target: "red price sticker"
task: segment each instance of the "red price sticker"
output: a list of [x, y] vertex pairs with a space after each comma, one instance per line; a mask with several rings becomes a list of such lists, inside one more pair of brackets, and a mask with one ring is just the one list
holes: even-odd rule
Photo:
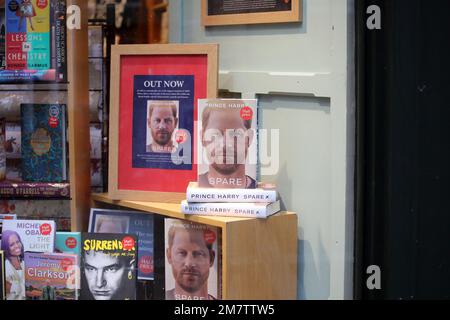
[[153, 258], [150, 256], [144, 256], [139, 259], [138, 267], [140, 271], [144, 274], [151, 274], [153, 271]]
[[216, 233], [211, 230], [207, 230], [205, 231], [204, 232], [204, 238], [206, 243], [209, 244], [213, 244], [216, 240]]
[[40, 226], [40, 231], [41, 235], [50, 235], [50, 234], [52, 230], [52, 228], [50, 224], [45, 223]]
[[46, 8], [48, 4], [48, 0], [37, 0], [37, 7], [40, 9], [44, 9]]
[[177, 131], [175, 135], [175, 139], [178, 144], [181, 144], [187, 141], [188, 137], [188, 133], [184, 130], [181, 129]]
[[67, 238], [65, 243], [68, 248], [73, 249], [75, 248], [77, 244], [77, 240], [73, 237], [68, 237], [70, 238]]
[[130, 251], [135, 249], [135, 242], [133, 238], [131, 237], [124, 237], [122, 241], [122, 246], [124, 250], [126, 250]]
[[253, 117], [253, 111], [250, 107], [246, 106], [240, 110], [240, 115], [243, 120], [251, 120]]
[[72, 260], [68, 258], [64, 258], [61, 262], [60, 267], [61, 265], [62, 270], [67, 271], [73, 266], [73, 264]]
[[48, 123], [51, 128], [55, 128], [58, 127], [59, 122], [58, 118], [54, 117], [50, 117]]

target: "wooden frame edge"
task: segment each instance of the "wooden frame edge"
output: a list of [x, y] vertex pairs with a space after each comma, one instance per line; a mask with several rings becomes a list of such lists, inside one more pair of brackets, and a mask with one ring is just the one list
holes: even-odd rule
[[163, 201], [175, 203], [181, 202], [185, 197], [185, 193], [178, 193], [150, 191], [144, 191], [124, 190], [118, 189], [118, 164], [119, 122], [120, 100], [120, 89], [121, 63], [121, 57], [133, 55], [207, 55], [207, 98], [217, 98], [218, 88], [218, 44], [147, 44], [143, 45], [139, 44], [137, 45], [113, 45], [111, 52], [110, 110], [109, 143], [109, 153], [108, 192], [111, 198], [115, 200], [150, 201]]
[[303, 22], [303, 7], [302, 0], [294, 1], [292, 3], [292, 10], [283, 12], [269, 12], [255, 13], [231, 14], [210, 16], [206, 13], [208, 9], [207, 4], [207, 0], [202, 0], [201, 7], [201, 24], [203, 27], [212, 26], [240, 25], [259, 24], [288, 23]]

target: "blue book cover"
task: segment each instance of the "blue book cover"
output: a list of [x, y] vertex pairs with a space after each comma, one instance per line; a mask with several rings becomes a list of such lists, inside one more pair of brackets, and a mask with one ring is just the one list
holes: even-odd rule
[[134, 80], [133, 123], [133, 145], [132, 168], [159, 169], [192, 170], [193, 156], [193, 142], [192, 138], [194, 133], [194, 76], [190, 75], [135, 75]]
[[56, 252], [74, 254], [80, 255], [81, 249], [80, 242], [81, 244], [81, 233], [79, 232], [56, 232], [55, 248]]
[[66, 180], [66, 106], [62, 104], [21, 104], [21, 110], [22, 132], [21, 136], [22, 144], [22, 177], [24, 181], [37, 182], [62, 182]]
[[153, 214], [142, 213], [130, 211], [95, 209], [91, 209], [89, 228], [89, 232], [94, 233], [126, 233], [136, 235], [138, 243], [138, 280], [154, 280], [154, 262], [153, 264], [154, 241]]

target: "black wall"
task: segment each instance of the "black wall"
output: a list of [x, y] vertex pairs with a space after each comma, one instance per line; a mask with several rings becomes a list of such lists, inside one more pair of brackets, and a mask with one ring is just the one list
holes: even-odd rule
[[[356, 50], [357, 62], [357, 161], [355, 289], [356, 298], [369, 299], [450, 299], [450, 51], [450, 0], [355, 0], [357, 16], [356, 20], [357, 32]], [[382, 30], [367, 30], [366, 25], [366, 8], [373, 3], [381, 7]], [[366, 267], [377, 264], [381, 269], [381, 290], [368, 290], [366, 286]]]

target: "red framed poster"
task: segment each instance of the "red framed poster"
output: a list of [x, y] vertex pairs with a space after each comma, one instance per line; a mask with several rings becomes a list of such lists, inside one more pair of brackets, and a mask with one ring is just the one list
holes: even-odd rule
[[189, 182], [197, 180], [197, 163], [196, 159], [197, 145], [195, 119], [197, 119], [198, 99], [209, 97], [216, 97], [218, 72], [218, 45], [176, 44], [165, 45], [117, 45], [112, 48], [109, 161], [109, 194], [112, 199], [179, 203], [184, 197]]

